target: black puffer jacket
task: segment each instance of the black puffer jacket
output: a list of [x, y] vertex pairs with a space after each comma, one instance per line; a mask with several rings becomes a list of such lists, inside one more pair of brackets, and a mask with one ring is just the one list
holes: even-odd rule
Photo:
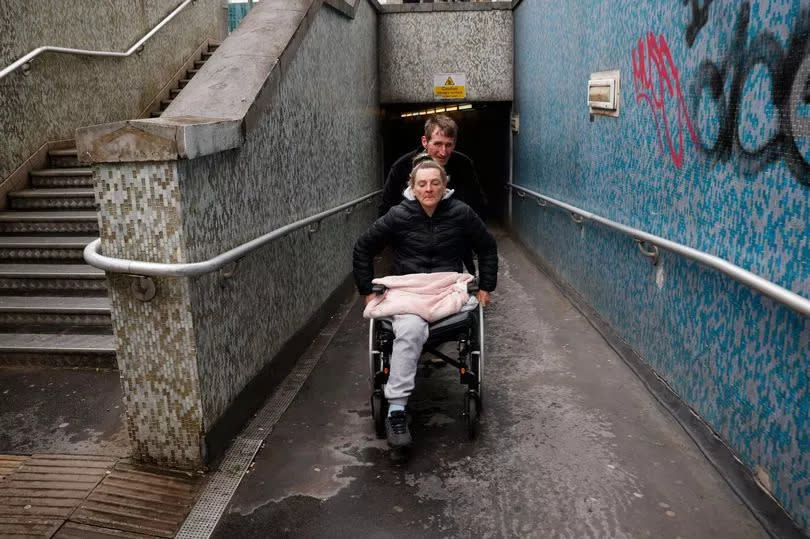
[[[445, 166], [449, 182], [447, 188], [455, 190], [453, 197], [469, 205], [482, 219], [486, 219], [485, 211], [487, 203], [477, 176], [473, 161], [463, 153], [454, 150]], [[402, 156], [392, 165], [384, 185], [382, 201], [379, 207], [379, 216], [385, 215], [389, 209], [400, 203], [403, 199], [403, 191], [407, 188], [409, 175], [413, 167], [413, 159], [416, 155], [425, 151], [423, 147]]]
[[416, 200], [405, 200], [378, 219], [356, 242], [353, 254], [354, 276], [359, 293], [366, 295], [372, 292], [373, 257], [389, 245], [393, 250], [392, 274], [399, 275], [415, 273], [461, 272], [463, 255], [471, 249], [477, 253], [479, 261], [479, 288], [489, 292], [496, 288], [498, 263], [496, 242], [481, 220], [471, 208], [461, 201], [446, 197], [439, 204], [430, 218]]

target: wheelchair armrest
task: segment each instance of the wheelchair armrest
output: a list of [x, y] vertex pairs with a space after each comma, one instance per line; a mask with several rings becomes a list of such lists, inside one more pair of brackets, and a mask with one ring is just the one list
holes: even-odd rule
[[385, 285], [379, 284], [373, 284], [372, 289], [372, 293], [378, 294], [379, 295], [384, 293], [386, 289]]

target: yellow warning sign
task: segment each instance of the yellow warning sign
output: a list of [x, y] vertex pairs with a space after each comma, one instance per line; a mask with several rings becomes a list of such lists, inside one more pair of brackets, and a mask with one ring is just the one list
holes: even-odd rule
[[466, 98], [466, 75], [463, 73], [440, 73], [434, 75], [434, 83], [433, 87], [434, 98], [439, 99], [462, 99]]
[[447, 85], [443, 86], [438, 86], [434, 87], [434, 97], [445, 99], [462, 99], [466, 97], [466, 90], [465, 86], [453, 85]]

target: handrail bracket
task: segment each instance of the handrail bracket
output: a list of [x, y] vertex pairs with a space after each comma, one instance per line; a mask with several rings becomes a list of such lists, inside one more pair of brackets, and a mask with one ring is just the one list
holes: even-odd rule
[[[644, 256], [648, 258], [653, 266], [657, 266], [659, 262], [660, 258], [660, 253], [658, 248], [655, 244], [651, 243], [647, 242], [638, 238], [633, 238], [637, 245], [640, 251]], [[652, 248], [645, 248], [649, 244]]]

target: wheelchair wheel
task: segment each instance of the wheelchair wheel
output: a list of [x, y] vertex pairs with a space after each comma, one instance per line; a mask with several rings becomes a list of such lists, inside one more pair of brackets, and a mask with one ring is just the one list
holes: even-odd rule
[[478, 396], [474, 391], [467, 391], [464, 395], [464, 411], [469, 440], [472, 440], [476, 438], [478, 433], [480, 402]]
[[374, 422], [375, 432], [378, 438], [383, 438], [386, 436], [385, 427], [385, 421], [387, 413], [387, 402], [381, 390], [376, 390], [372, 393], [370, 401], [372, 416]]

